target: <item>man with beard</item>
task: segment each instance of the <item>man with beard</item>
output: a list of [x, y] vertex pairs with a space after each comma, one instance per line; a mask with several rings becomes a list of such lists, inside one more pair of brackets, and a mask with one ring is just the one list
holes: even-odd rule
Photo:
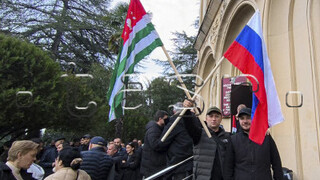
[[164, 125], [168, 118], [168, 114], [166, 111], [158, 110], [155, 115], [154, 120], [155, 121], [150, 121], [146, 126], [146, 131], [144, 140], [144, 144], [142, 152], [142, 157], [140, 171], [143, 176], [146, 177], [150, 176], [166, 167], [166, 149], [162, 146], [162, 142], [160, 140]]
[[[266, 135], [262, 145], [257, 144], [249, 139], [249, 134], [251, 126], [251, 108], [244, 108], [240, 110], [238, 116], [239, 120], [242, 131], [236, 134], [231, 137], [231, 141], [228, 146], [225, 163], [224, 171], [226, 180], [271, 180], [271, 179], [278, 180], [283, 180], [283, 175], [281, 161], [277, 147], [273, 139], [270, 135]], [[273, 179], [272, 177], [270, 167], [273, 171]]]

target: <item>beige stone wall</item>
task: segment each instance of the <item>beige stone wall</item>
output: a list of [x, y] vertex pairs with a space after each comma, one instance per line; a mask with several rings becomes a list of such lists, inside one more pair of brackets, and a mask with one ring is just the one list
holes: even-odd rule
[[[209, 31], [202, 42], [198, 53], [199, 59], [197, 73], [205, 79], [217, 63], [223, 54], [250, 18], [254, 11], [259, 9], [262, 15], [263, 31], [271, 65], [282, 109], [285, 118], [284, 122], [271, 128], [271, 132], [277, 144], [282, 160], [283, 166], [287, 167], [293, 170], [295, 179], [308, 180], [319, 179], [320, 175], [320, 124], [320, 106], [319, 102], [320, 96], [320, 62], [320, 23], [319, 19], [320, 15], [320, 1], [315, 0], [223, 0], [215, 16]], [[227, 76], [236, 76], [240, 73], [225, 59], [201, 93], [205, 100], [206, 106], [216, 105], [220, 108], [221, 84], [221, 78]], [[290, 91], [300, 91], [303, 95], [303, 106], [299, 108], [291, 108], [286, 105], [286, 94]], [[201, 0], [200, 19], [202, 23], [205, 19], [205, 14], [209, 4], [210, 0]], [[288, 102], [293, 105], [298, 104], [300, 100], [298, 95], [290, 94]], [[230, 131], [230, 120], [226, 118], [223, 122], [226, 129]]]

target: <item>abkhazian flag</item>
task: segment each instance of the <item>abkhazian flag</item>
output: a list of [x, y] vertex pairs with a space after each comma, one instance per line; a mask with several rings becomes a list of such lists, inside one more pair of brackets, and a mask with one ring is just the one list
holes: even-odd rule
[[[256, 143], [261, 145], [264, 141], [266, 130], [270, 127], [283, 121], [283, 116], [281, 111], [280, 102], [277, 93], [266, 48], [264, 41], [262, 32], [260, 12], [256, 11], [255, 13], [241, 32], [225, 53], [224, 56], [228, 60], [243, 73], [252, 75], [257, 78], [259, 85], [258, 91], [253, 93], [251, 118], [252, 122], [249, 135], [249, 138]], [[257, 85], [256, 81], [249, 77], [253, 87], [253, 89], [257, 89]]]
[[113, 74], [110, 83], [109, 89], [107, 95], [109, 102], [110, 107], [109, 116], [109, 121], [111, 121], [122, 116], [123, 116], [123, 107], [125, 102], [123, 99], [125, 95], [121, 90], [125, 90], [125, 83], [127, 82], [127, 78], [123, 78], [124, 75], [133, 73], [135, 65], [146, 56], [150, 54], [155, 48], [163, 45], [151, 21], [151, 15], [147, 14], [139, 0], [131, 0], [129, 6], [122, 35], [122, 47], [119, 53]]

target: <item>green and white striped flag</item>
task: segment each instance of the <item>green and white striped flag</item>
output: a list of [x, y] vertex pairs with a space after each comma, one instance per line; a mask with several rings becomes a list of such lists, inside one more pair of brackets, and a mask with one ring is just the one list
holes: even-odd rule
[[123, 102], [124, 93], [120, 91], [125, 89], [124, 83], [122, 78], [125, 74], [129, 74], [133, 73], [135, 65], [146, 56], [152, 52], [155, 48], [163, 45], [152, 23], [151, 22], [151, 18], [149, 14], [147, 14], [139, 0], [131, 0], [129, 6], [125, 23], [122, 35], [122, 47], [118, 56], [114, 71], [111, 80], [109, 88], [107, 95], [109, 102], [110, 107], [109, 116], [109, 121], [111, 121], [122, 116], [123, 116], [123, 109], [122, 108], [124, 101]]

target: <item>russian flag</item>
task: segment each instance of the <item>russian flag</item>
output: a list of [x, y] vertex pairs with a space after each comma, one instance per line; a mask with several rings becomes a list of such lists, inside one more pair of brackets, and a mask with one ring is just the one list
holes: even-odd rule
[[[249, 135], [250, 139], [260, 145], [263, 143], [267, 129], [270, 127], [283, 121], [283, 116], [281, 111], [280, 102], [277, 93], [266, 48], [263, 37], [260, 16], [260, 12], [256, 11], [255, 13], [241, 32], [223, 56], [227, 59], [244, 74], [249, 74], [255, 76], [259, 83], [259, 88], [257, 92], [253, 93], [252, 104], [252, 110], [251, 114], [252, 122]], [[249, 77], [253, 87], [252, 88], [257, 90], [257, 84], [255, 80]]]
[[236, 121], [235, 115], [233, 115], [232, 122], [232, 128], [231, 133], [234, 134], [237, 132]]

